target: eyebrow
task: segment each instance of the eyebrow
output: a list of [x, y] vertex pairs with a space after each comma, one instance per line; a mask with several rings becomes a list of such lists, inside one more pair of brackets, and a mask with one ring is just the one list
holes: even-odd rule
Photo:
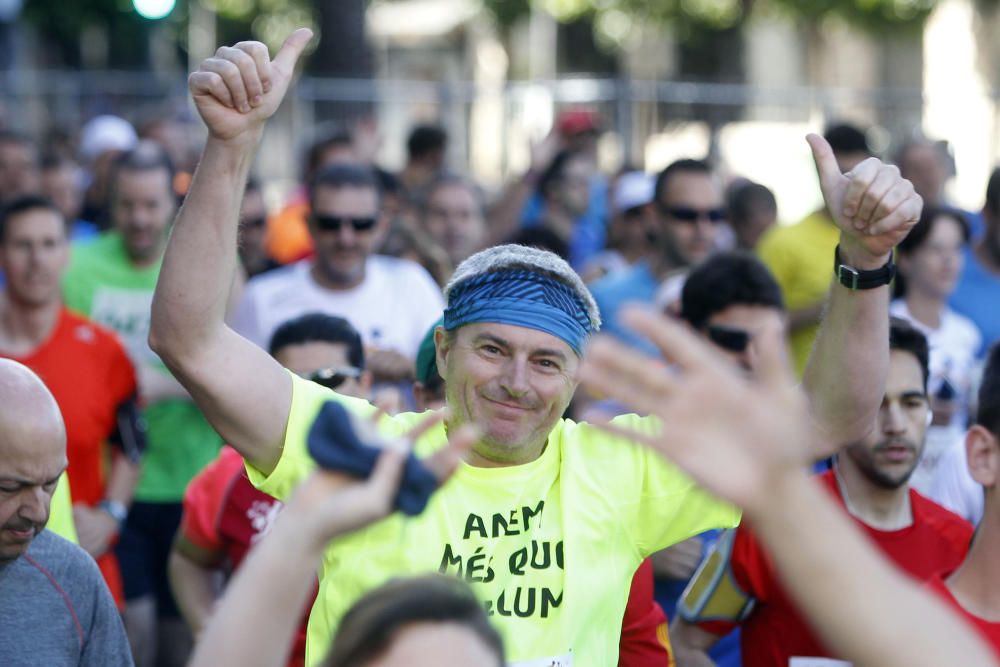
[[[510, 350], [512, 346], [508, 341], [495, 335], [486, 333], [476, 335], [472, 342], [490, 342]], [[550, 356], [565, 361], [567, 356], [560, 350], [553, 348], [539, 348], [531, 351], [529, 356]]]
[[65, 471], [65, 466], [58, 474], [51, 478], [38, 483], [32, 480], [26, 480], [21, 478], [11, 477], [0, 477], [0, 483], [13, 483], [22, 486], [43, 486], [58, 482]]

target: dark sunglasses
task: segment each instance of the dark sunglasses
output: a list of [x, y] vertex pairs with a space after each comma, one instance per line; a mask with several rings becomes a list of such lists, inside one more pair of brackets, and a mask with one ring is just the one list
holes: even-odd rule
[[717, 325], [709, 325], [706, 328], [706, 332], [709, 339], [718, 346], [728, 351], [736, 353], [743, 353], [747, 348], [751, 339], [751, 334], [745, 330]]
[[333, 390], [335, 390], [344, 383], [347, 379], [352, 378], [356, 379], [360, 377], [362, 373], [361, 369], [353, 367], [333, 367], [329, 368], [320, 369], [311, 373], [302, 375], [303, 378]]
[[671, 206], [666, 206], [661, 204], [660, 208], [662, 212], [684, 223], [694, 223], [701, 219], [706, 219], [714, 223], [724, 222], [726, 219], [726, 212], [724, 208], [701, 209], [679, 206], [675, 207]]
[[255, 228], [255, 229], [264, 227], [266, 224], [266, 217], [259, 217], [253, 218], [245, 219], [241, 221], [242, 226], [248, 228]]
[[336, 232], [340, 230], [343, 225], [348, 224], [357, 232], [362, 232], [372, 230], [378, 220], [374, 217], [358, 217], [336, 216], [313, 215], [312, 218], [313, 223], [318, 230], [326, 232]]

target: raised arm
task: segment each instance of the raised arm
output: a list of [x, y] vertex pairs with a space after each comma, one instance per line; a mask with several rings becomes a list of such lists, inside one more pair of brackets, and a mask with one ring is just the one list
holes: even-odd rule
[[805, 476], [802, 443], [813, 437], [801, 392], [794, 388], [778, 330], [761, 334], [758, 379], [752, 381], [679, 324], [659, 315], [631, 311], [624, 315], [629, 325], [655, 342], [665, 358], [675, 363], [681, 372], [670, 376], [639, 353], [606, 339], [590, 346], [582, 371], [583, 381], [592, 388], [637, 410], [659, 416], [667, 426], [655, 437], [634, 433], [630, 436], [659, 451], [707, 488], [743, 507], [769, 550], [786, 588], [828, 646], [858, 667], [934, 667], [940, 665], [962, 665], [966, 667], [998, 667], [983, 641], [943, 604], [897, 570], [869, 544], [850, 519], [815, 482]]
[[237, 229], [242, 193], [265, 123], [278, 108], [289, 86], [296, 62], [312, 33], [302, 28], [291, 34], [272, 61], [264, 44], [244, 41], [231, 48], [221, 48], [189, 77], [189, 86], [196, 106], [209, 131], [207, 142], [184, 204], [177, 217], [165, 255], [152, 306], [150, 344], [184, 386], [215, 429], [261, 472], [270, 472], [278, 460], [291, 400], [291, 381], [281, 367], [264, 352], [232, 331], [225, 323], [227, 300], [237, 272]]
[[[873, 426], [883, 393], [889, 358], [888, 335], [889, 331], [888, 312], [890, 289], [888, 285], [870, 289], [850, 289], [833, 280], [826, 310], [802, 380], [822, 444], [813, 453], [818, 459], [866, 436]], [[922, 200], [894, 166], [869, 157], [848, 174], [841, 174], [830, 145], [819, 135], [809, 135], [809, 141], [827, 208], [841, 232], [839, 251], [841, 263], [862, 271], [879, 269], [891, 258], [893, 249], [906, 235], [919, 218]], [[831, 279], [833, 275], [834, 257], [830, 257]]]

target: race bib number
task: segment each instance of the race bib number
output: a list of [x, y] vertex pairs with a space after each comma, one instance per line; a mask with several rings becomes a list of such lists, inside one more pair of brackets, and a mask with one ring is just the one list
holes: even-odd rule
[[852, 663], [844, 661], [826, 658], [808, 657], [792, 657], [789, 661], [789, 667], [853, 667]]
[[562, 656], [538, 659], [513, 663], [508, 663], [508, 667], [572, 667], [573, 662], [572, 655], [568, 654]]

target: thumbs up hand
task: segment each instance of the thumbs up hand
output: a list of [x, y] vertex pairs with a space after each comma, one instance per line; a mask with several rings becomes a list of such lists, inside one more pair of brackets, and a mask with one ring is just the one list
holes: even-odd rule
[[203, 61], [198, 70], [189, 76], [189, 86], [194, 102], [212, 138], [226, 141], [237, 140], [261, 128], [267, 119], [277, 110], [287, 91], [298, 59], [312, 37], [312, 31], [301, 28], [292, 33], [272, 60], [265, 45], [255, 41], [240, 42], [232, 47], [220, 47], [214, 56]]
[[842, 255], [849, 264], [859, 269], [874, 269], [884, 264], [893, 248], [902, 240], [919, 219], [923, 203], [910, 182], [902, 178], [897, 167], [885, 164], [876, 158], [868, 158], [846, 174], [841, 173], [831, 147], [823, 137], [811, 133], [806, 137], [812, 151], [823, 196], [830, 214], [842, 233], [841, 244]]

